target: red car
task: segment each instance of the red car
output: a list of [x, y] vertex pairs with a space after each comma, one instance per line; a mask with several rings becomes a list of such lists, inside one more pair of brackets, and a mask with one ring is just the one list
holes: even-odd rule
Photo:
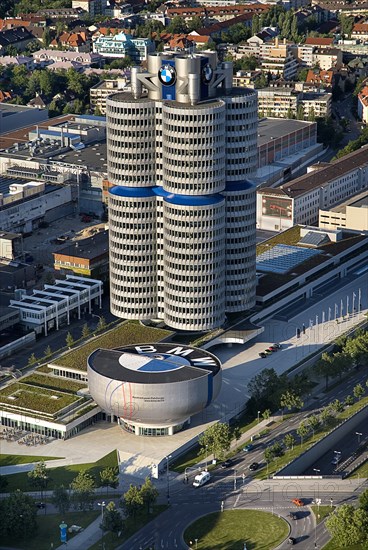
[[297, 506], [300, 507], [300, 506], [304, 506], [304, 501], [298, 498], [295, 498], [294, 500], [293, 498], [291, 502]]

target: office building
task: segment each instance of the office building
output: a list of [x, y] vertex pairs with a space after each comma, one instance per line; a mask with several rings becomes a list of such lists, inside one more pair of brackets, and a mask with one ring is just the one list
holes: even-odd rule
[[180, 330], [209, 330], [223, 325], [226, 312], [237, 312], [250, 309], [255, 303], [255, 186], [247, 180], [254, 176], [257, 164], [257, 96], [254, 90], [232, 88], [232, 63], [218, 63], [216, 53], [204, 52], [200, 54], [154, 54], [148, 56], [148, 70], [133, 68], [131, 78], [131, 92], [122, 92], [107, 98], [107, 138], [109, 191], [110, 281], [111, 312], [118, 317], [133, 319], [163, 319], [167, 325]]

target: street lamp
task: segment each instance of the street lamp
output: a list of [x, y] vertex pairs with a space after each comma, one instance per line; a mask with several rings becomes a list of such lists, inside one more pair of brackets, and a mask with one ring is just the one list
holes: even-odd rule
[[199, 538], [195, 538], [195, 547], [197, 550], [198, 539]]
[[205, 471], [207, 471], [207, 456], [208, 444], [206, 444], [205, 447], [206, 458], [205, 459]]
[[237, 482], [237, 471], [235, 468], [234, 473], [234, 490], [236, 490]]
[[257, 411], [257, 423], [259, 423], [260, 419], [260, 411]]
[[313, 470], [316, 474], [319, 473], [320, 473], [320, 469], [313, 468]]
[[101, 540], [103, 544], [102, 538], [103, 540], [103, 523], [104, 513], [104, 509], [106, 505], [105, 501], [104, 501], [96, 503], [101, 507]]
[[333, 499], [331, 496], [330, 501], [330, 506], [332, 509], [333, 505]]
[[358, 437], [358, 443], [360, 446], [361, 437], [363, 434], [359, 432], [355, 432]]
[[169, 459], [170, 459], [172, 455], [168, 455], [170, 456], [165, 456], [166, 462], [166, 466], [167, 484], [167, 501], [169, 505], [170, 498], [170, 494], [169, 477]]

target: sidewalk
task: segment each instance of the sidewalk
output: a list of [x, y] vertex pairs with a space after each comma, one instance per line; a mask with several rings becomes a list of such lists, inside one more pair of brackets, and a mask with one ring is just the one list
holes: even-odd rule
[[64, 543], [55, 549], [57, 550], [75, 550], [88, 549], [102, 538], [102, 532], [99, 526], [101, 522], [101, 518], [100, 516], [95, 520], [86, 528], [80, 533], [75, 536], [69, 541], [65, 545]]

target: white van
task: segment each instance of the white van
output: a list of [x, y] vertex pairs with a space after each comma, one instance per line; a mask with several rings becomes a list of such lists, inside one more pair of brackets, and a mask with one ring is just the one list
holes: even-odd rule
[[203, 485], [209, 481], [211, 476], [210, 477], [210, 473], [204, 471], [194, 477], [193, 487], [199, 487]]

